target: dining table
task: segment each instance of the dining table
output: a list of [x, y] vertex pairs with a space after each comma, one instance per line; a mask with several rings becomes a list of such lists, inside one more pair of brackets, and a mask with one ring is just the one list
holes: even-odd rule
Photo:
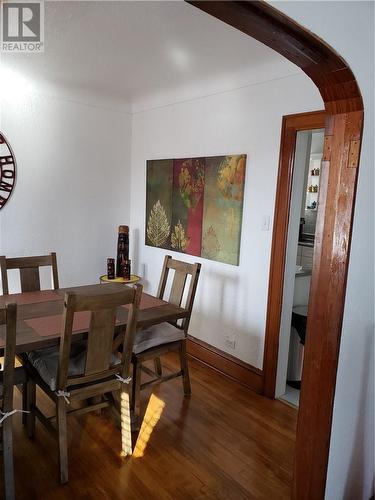
[[[61, 334], [64, 299], [66, 292], [72, 292], [92, 295], [99, 294], [108, 294], [122, 290], [125, 285], [114, 283], [104, 285], [98, 284], [78, 286], [53, 290], [45, 290], [4, 295], [0, 296], [0, 307], [4, 307], [8, 303], [17, 303], [16, 353], [19, 354], [46, 347], [58, 345]], [[142, 293], [138, 314], [137, 329], [143, 328], [168, 321], [173, 322], [187, 317], [188, 311], [182, 307], [157, 298], [147, 293]], [[83, 311], [75, 314], [73, 325], [73, 335], [72, 340], [79, 340], [89, 330], [90, 318], [90, 312]], [[119, 331], [123, 331], [127, 321], [130, 306], [122, 306], [117, 309], [116, 320], [116, 327]], [[3, 352], [5, 343], [5, 325], [0, 327], [0, 356]]]

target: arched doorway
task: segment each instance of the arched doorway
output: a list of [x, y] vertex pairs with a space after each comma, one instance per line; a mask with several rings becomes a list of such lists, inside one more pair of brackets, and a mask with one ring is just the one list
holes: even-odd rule
[[[325, 139], [323, 158], [325, 174], [322, 178], [320, 204], [317, 226], [307, 332], [312, 331], [315, 335], [307, 335], [297, 432], [295, 466], [292, 497], [296, 500], [324, 498], [334, 397], [349, 258], [350, 244], [363, 122], [363, 104], [359, 87], [351, 70], [346, 63], [334, 50], [313, 34], [264, 2], [256, 1], [188, 1], [193, 5], [247, 34], [273, 49], [301, 68], [316, 84], [324, 101], [326, 114]], [[263, 390], [265, 395], [273, 398], [278, 337], [277, 317], [283, 278], [279, 272], [279, 277], [270, 283], [270, 291], [265, 345]], [[286, 238], [281, 237], [282, 244], [275, 248], [275, 239], [280, 237], [274, 230], [271, 268], [285, 262]]]

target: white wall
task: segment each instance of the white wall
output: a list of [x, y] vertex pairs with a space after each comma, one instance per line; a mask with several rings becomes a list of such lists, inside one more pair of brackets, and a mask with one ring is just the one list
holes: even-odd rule
[[9, 141], [15, 153], [17, 162], [17, 183], [11, 198], [1, 211], [1, 227], [0, 252], [8, 256], [39, 255], [53, 251], [57, 252], [61, 287], [98, 282], [98, 275], [106, 273], [106, 257], [115, 256], [117, 225], [129, 222], [130, 198], [130, 185], [129, 181], [131, 116], [99, 105], [93, 106], [60, 98], [41, 95], [33, 91], [10, 96], [2, 101], [1, 116], [1, 129]]
[[336, 390], [326, 493], [326, 500], [368, 500], [373, 493], [374, 465], [374, 141], [374, 2], [304, 2], [273, 2], [274, 6], [280, 9], [332, 45], [348, 63], [355, 75], [363, 95], [365, 107], [365, 119], [351, 252]]
[[[133, 260], [137, 262], [139, 272], [147, 277], [146, 288], [152, 292], [156, 290], [165, 251], [144, 245], [145, 210], [145, 188], [146, 160], [151, 159], [217, 155], [237, 153], [248, 154], [246, 176], [240, 260], [239, 267], [224, 264], [176, 253], [176, 258], [202, 262], [202, 271], [189, 333], [257, 367], [262, 367], [273, 211], [275, 196], [282, 115], [321, 109], [323, 104], [317, 91], [308, 78], [301, 74], [241, 89], [133, 114], [132, 148], [132, 192], [137, 194], [132, 197], [131, 210], [131, 227], [139, 231], [139, 249]], [[225, 347], [225, 335], [234, 336], [236, 343], [235, 350]], [[270, 231], [261, 231], [262, 219], [265, 215], [271, 218]]]

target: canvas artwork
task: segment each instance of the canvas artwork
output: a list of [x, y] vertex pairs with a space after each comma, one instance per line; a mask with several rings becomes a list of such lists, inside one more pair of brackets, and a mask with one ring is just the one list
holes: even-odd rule
[[180, 159], [152, 160], [147, 161], [146, 220], [146, 228], [145, 241], [147, 245], [180, 252], [230, 264], [239, 265], [239, 259], [246, 160], [246, 155], [222, 156]]

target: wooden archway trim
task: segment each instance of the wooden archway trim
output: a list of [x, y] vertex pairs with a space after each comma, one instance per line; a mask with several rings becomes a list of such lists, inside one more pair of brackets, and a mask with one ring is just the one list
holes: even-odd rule
[[[351, 70], [341, 56], [321, 39], [282, 13], [262, 1], [188, 1], [194, 6], [245, 33], [273, 49], [301, 68], [313, 81], [318, 88], [325, 104], [326, 117], [324, 153], [316, 234], [305, 351], [302, 385], [297, 430], [295, 464], [292, 496], [293, 500], [315, 500], [324, 498], [328, 460], [334, 398], [349, 257], [350, 245], [363, 122], [363, 103], [358, 85]], [[266, 336], [264, 374], [267, 388], [267, 357], [277, 350], [268, 330]], [[275, 291], [282, 286], [282, 282], [271, 283]]]
[[318, 37], [266, 3], [261, 1], [187, 1], [193, 5], [270, 47], [298, 66], [314, 81], [322, 96], [327, 112], [336, 113], [363, 110], [363, 105], [360, 91], [352, 71], [342, 57]]

